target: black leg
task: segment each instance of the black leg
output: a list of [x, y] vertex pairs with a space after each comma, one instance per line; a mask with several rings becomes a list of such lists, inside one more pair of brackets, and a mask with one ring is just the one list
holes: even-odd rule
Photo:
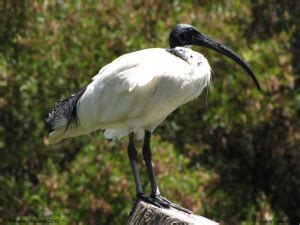
[[159, 207], [164, 207], [168, 208], [172, 207], [176, 209], [190, 214], [192, 212], [177, 205], [164, 198], [160, 195], [159, 189], [156, 180], [156, 178], [154, 169], [152, 165], [152, 159], [151, 150], [150, 146], [151, 132], [147, 131], [145, 131], [145, 135], [143, 147], [143, 156], [146, 166], [150, 181], [151, 185], [151, 193], [149, 198], [145, 198], [145, 200]]
[[143, 147], [142, 154], [143, 152], [143, 156], [146, 166], [150, 181], [151, 185], [151, 196], [155, 196], [160, 195], [159, 189], [157, 184], [156, 179], [155, 172], [152, 163], [152, 156], [150, 146], [151, 132], [147, 131], [145, 131], [145, 135]]
[[137, 164], [137, 152], [134, 145], [134, 134], [133, 132], [129, 134], [128, 152], [128, 156], [130, 161], [131, 166], [134, 178], [136, 187], [136, 190], [137, 196], [141, 196], [143, 195], [143, 191], [140, 179], [140, 177]]

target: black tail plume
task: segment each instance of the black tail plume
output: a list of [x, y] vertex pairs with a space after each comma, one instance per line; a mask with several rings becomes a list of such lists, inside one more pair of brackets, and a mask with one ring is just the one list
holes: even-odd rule
[[80, 98], [85, 91], [86, 89], [85, 87], [74, 94], [67, 98], [56, 102], [53, 108], [49, 113], [46, 119], [46, 129], [47, 127], [49, 133], [55, 130], [55, 124], [60, 121], [65, 119], [67, 122], [65, 130], [67, 130], [71, 124], [74, 124], [76, 127], [78, 123], [77, 110], [77, 104]]

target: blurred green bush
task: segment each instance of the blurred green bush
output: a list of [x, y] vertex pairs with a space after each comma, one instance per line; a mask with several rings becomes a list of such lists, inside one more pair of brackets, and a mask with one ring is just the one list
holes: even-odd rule
[[[61, 224], [125, 224], [134, 195], [134, 186], [126, 151], [127, 140], [112, 142], [104, 140], [101, 130], [89, 135], [67, 140], [51, 147], [48, 142], [43, 120], [54, 102], [67, 96], [88, 84], [101, 67], [122, 54], [144, 48], [159, 47], [168, 47], [168, 33], [173, 26], [180, 22], [193, 24], [201, 31], [219, 40], [239, 53], [249, 62], [261, 83], [264, 92], [258, 92], [243, 70], [229, 60], [207, 49], [194, 48], [208, 58], [214, 72], [212, 86], [199, 98], [175, 111], [154, 134], [153, 153], [161, 191], [165, 196], [195, 212], [226, 224], [253, 224], [252, 220], [272, 218], [276, 221], [290, 220], [299, 222], [300, 182], [300, 74], [299, 60], [300, 54], [300, 5], [294, 1], [282, 2], [273, 0], [261, 1], [209, 1], [201, 0], [188, 2], [151, 0], [142, 2], [129, 0], [123, 1], [32, 1], [2, 0], [0, 4], [0, 174], [0, 224], [16, 218], [59, 218]], [[143, 188], [150, 189], [143, 166]]]

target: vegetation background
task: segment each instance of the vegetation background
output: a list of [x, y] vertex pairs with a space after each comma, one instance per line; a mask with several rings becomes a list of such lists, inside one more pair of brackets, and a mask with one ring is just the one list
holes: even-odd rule
[[[155, 132], [153, 144], [154, 161], [162, 194], [196, 213], [226, 224], [254, 224], [255, 220], [272, 218], [273, 222], [288, 221], [292, 224], [300, 222], [300, 62], [300, 1], [250, 0], [209, 1], [203, 0], [182, 2], [151, 0], [144, 1], [124, 0], [81, 1], [61, 0], [36, 1], [0, 0], [0, 224], [9, 224], [9, 219], [24, 218], [55, 218], [60, 220], [60, 224], [126, 224], [134, 193], [134, 186], [126, 151], [127, 139], [116, 142], [104, 140], [101, 130], [81, 137], [66, 140], [56, 145], [49, 145], [43, 119], [56, 100], [62, 99], [88, 84], [100, 68], [122, 54], [145, 48], [168, 47], [168, 33], [176, 23], [189, 23], [235, 50], [251, 65], [261, 83], [263, 93], [256, 90], [253, 83], [242, 69], [230, 60], [205, 48], [193, 48], [207, 57], [214, 71], [211, 89], [196, 100], [175, 111]], [[149, 191], [144, 165], [142, 171], [143, 186]]]

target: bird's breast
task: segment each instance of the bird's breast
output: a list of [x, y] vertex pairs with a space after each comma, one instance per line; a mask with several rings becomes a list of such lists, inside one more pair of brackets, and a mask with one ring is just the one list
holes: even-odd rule
[[211, 77], [211, 69], [209, 64], [207, 60], [203, 55], [188, 48], [182, 47], [178, 47], [167, 50], [172, 54], [176, 56], [178, 61], [181, 60], [186, 64], [186, 71], [180, 74], [180, 78], [181, 88], [177, 91], [181, 91], [181, 94], [186, 96], [187, 99], [191, 98], [191, 99], [196, 97], [200, 95], [204, 87], [205, 87], [209, 84]]

